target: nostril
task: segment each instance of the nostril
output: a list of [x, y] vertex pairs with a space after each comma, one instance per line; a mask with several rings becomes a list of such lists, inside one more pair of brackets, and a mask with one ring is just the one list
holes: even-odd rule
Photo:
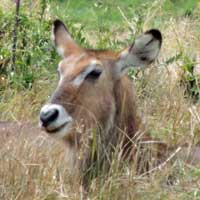
[[43, 126], [45, 127], [56, 119], [57, 119], [58, 115], [59, 115], [59, 111], [56, 109], [52, 109], [50, 110], [49, 110], [45, 112], [41, 112], [40, 116], [40, 120], [41, 120]]

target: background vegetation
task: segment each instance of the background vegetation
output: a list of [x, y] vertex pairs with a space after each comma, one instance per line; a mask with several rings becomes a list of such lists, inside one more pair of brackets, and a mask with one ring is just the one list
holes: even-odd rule
[[[12, 55], [13, 33], [15, 21], [15, 12], [16, 4], [10, 0], [1, 0], [0, 7], [0, 119], [24, 123], [29, 122], [37, 124], [39, 110], [56, 86], [57, 80], [56, 68], [60, 58], [57, 54], [50, 40], [52, 21], [57, 18], [63, 20], [76, 40], [83, 46], [93, 48], [110, 48], [114, 50], [118, 50], [131, 44], [136, 36], [142, 32], [152, 27], [160, 29], [164, 36], [163, 47], [159, 60], [155, 65], [143, 71], [130, 71], [129, 74], [136, 86], [140, 111], [143, 118], [153, 136], [164, 140], [173, 145], [183, 144], [186, 140], [192, 147], [200, 140], [200, 119], [199, 89], [200, 55], [200, 3], [196, 0], [116, 0], [37, 0], [33, 1], [23, 0], [20, 9], [16, 57], [16, 67], [13, 71]], [[43, 199], [47, 200], [62, 199], [81, 199], [81, 195], [77, 186], [72, 186], [63, 161], [65, 155], [63, 147], [43, 135], [35, 137], [36, 133], [30, 133], [19, 137], [13, 136], [0, 139], [0, 199]], [[91, 199], [187, 199], [200, 199], [200, 169], [194, 166], [189, 165], [178, 159], [175, 163], [167, 165], [162, 170], [158, 170], [150, 177], [141, 177], [128, 170], [126, 174], [120, 171], [114, 171], [106, 178], [93, 181], [90, 193]], [[175, 180], [173, 185], [167, 184], [167, 178], [172, 173]]]

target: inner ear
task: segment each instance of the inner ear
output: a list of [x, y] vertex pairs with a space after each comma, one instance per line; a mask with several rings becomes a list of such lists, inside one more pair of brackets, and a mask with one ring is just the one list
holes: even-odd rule
[[57, 49], [59, 54], [64, 57], [66, 57], [72, 54], [80, 53], [82, 50], [82, 49], [73, 39], [68, 31], [68, 29], [67, 28], [63, 22], [59, 20], [55, 20], [53, 24], [53, 41]]
[[150, 29], [152, 30], [147, 31], [142, 35], [138, 38], [136, 40], [131, 46], [129, 49], [129, 53], [137, 56], [140, 62], [140, 64], [146, 65], [154, 61], [157, 57], [161, 47], [162, 41], [162, 36], [159, 30], [154, 29]]
[[122, 75], [131, 67], [144, 67], [153, 62], [157, 57], [160, 51], [161, 46], [162, 42], [162, 36], [159, 30], [153, 29], [151, 29], [143, 34], [135, 40], [135, 41], [131, 46], [120, 53], [118, 58], [116, 62], [115, 73], [118, 76]]

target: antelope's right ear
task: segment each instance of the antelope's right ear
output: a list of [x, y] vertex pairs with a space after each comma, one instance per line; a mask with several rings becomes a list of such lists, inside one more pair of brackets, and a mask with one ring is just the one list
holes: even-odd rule
[[52, 35], [52, 39], [57, 49], [59, 54], [64, 57], [66, 57], [77, 52], [81, 51], [81, 49], [78, 44], [74, 41], [68, 31], [68, 30], [62, 21], [59, 20], [55, 20], [53, 26]]

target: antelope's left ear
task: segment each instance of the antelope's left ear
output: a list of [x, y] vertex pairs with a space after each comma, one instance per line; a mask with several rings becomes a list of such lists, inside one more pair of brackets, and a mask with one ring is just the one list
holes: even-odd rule
[[162, 41], [162, 36], [159, 30], [153, 29], [151, 29], [143, 34], [138, 38], [135, 41], [131, 46], [130, 48], [126, 49], [120, 53], [117, 61], [116, 62], [115, 69], [115, 73], [118, 77], [119, 76], [123, 75], [130, 67], [142, 67], [146, 66], [154, 61], [157, 57], [159, 53], [161, 47]]

